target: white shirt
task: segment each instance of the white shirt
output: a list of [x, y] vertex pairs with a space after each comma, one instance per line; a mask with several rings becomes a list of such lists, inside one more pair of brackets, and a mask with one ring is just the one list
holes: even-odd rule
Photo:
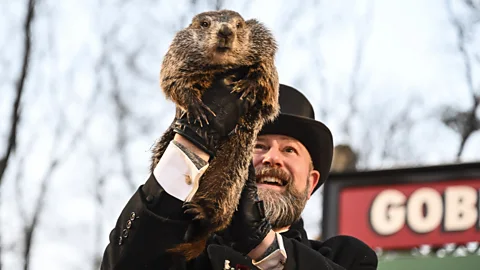
[[[158, 182], [168, 194], [182, 201], [190, 201], [198, 188], [199, 180], [210, 164], [208, 164], [198, 170], [195, 165], [185, 153], [171, 141], [159, 162], [155, 168], [153, 173]], [[277, 231], [276, 235], [279, 246], [279, 249], [269, 255], [262, 260], [257, 262], [253, 261], [252, 263], [259, 268], [265, 270], [283, 269], [283, 264], [286, 260], [287, 257], [283, 242], [282, 236]]]

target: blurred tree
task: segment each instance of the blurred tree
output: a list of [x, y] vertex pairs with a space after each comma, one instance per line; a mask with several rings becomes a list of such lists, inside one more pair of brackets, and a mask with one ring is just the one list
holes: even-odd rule
[[443, 123], [459, 134], [460, 138], [459, 146], [456, 157], [458, 161], [461, 161], [461, 157], [468, 139], [477, 131], [480, 129], [480, 120], [477, 112], [478, 112], [480, 101], [480, 78], [475, 70], [480, 68], [480, 51], [476, 45], [475, 38], [475, 33], [480, 27], [480, 1], [466, 0], [461, 1], [455, 0], [446, 0], [446, 7], [450, 22], [456, 33], [457, 45], [458, 52], [464, 64], [464, 74], [465, 82], [471, 98], [470, 107], [466, 109], [460, 110], [450, 106], [446, 106], [440, 116]]
[[[6, 144], [6, 151], [0, 158], [0, 196], [1, 194], [1, 189], [5, 171], [6, 171], [11, 157], [14, 153], [17, 145], [17, 136], [22, 114], [21, 111], [21, 105], [26, 81], [29, 73], [30, 59], [32, 44], [32, 25], [34, 20], [36, 1], [34, 0], [28, 0], [23, 25], [23, 55], [21, 63], [21, 69], [15, 84], [15, 96], [11, 112], [10, 125], [8, 132], [8, 136]], [[1, 237], [2, 233], [0, 230], [0, 269], [2, 269], [2, 242]]]
[[332, 163], [331, 172], [339, 173], [346, 172], [351, 172], [356, 171], [356, 168], [358, 159], [357, 155], [351, 147], [351, 146], [343, 144], [335, 146], [334, 150]]

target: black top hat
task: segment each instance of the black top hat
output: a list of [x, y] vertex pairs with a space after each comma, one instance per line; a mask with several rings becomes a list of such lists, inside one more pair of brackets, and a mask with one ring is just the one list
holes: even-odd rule
[[280, 113], [276, 120], [265, 125], [258, 135], [271, 134], [280, 134], [295, 138], [303, 144], [309, 152], [312, 159], [314, 169], [320, 171], [320, 178], [312, 193], [316, 191], [325, 182], [328, 177], [331, 165], [333, 153], [333, 140], [332, 135], [328, 127], [321, 122], [315, 120], [313, 108], [309, 101], [304, 95], [294, 88], [286, 85], [280, 84], [279, 95]]

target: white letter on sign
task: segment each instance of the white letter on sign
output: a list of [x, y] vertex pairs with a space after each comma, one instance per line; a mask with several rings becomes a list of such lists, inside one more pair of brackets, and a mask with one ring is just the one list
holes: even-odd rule
[[389, 235], [395, 233], [400, 230], [403, 226], [405, 221], [405, 211], [404, 204], [406, 200], [405, 195], [401, 192], [397, 190], [385, 190], [380, 193], [374, 200], [371, 207], [370, 216], [370, 222], [375, 232], [381, 235]]
[[[414, 232], [419, 233], [424, 233], [429, 232], [433, 230], [440, 225], [442, 218], [442, 199], [439, 193], [434, 189], [425, 187], [419, 189], [412, 193], [409, 199], [407, 209], [408, 209], [407, 216], [408, 225]], [[425, 214], [424, 211], [424, 204], [425, 206]]]
[[465, 230], [474, 226], [478, 218], [477, 207], [476, 209], [477, 198], [477, 194], [475, 189], [471, 187], [465, 186], [454, 186], [448, 187], [445, 191], [445, 196], [446, 208], [444, 229], [447, 231], [460, 231]]

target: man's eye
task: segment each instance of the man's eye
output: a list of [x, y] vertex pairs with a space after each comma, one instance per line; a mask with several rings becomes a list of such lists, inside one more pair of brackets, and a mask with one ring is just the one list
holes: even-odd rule
[[255, 144], [255, 149], [265, 149], [266, 147], [264, 145], [260, 144]]
[[286, 152], [293, 153], [297, 153], [296, 149], [292, 147], [287, 147], [283, 150]]

